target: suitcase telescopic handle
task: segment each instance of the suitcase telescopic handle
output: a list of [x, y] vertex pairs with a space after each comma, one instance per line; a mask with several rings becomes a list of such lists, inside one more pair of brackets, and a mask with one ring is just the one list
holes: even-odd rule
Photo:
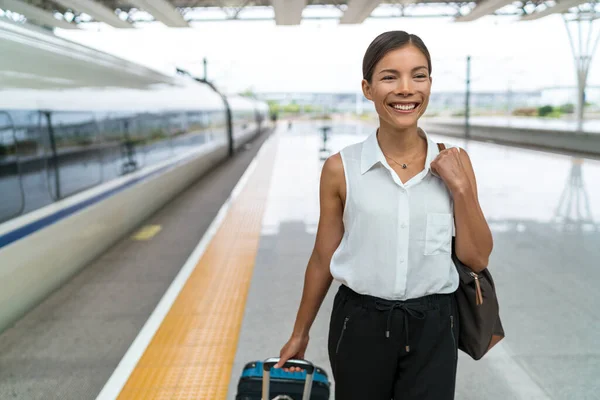
[[[284, 362], [283, 368], [299, 367], [307, 371], [302, 400], [309, 400], [311, 395], [313, 379], [313, 376], [315, 368], [311, 362], [304, 360], [296, 360], [292, 359]], [[263, 362], [263, 379], [262, 400], [270, 400], [270, 371], [280, 360], [280, 358], [269, 358]]]

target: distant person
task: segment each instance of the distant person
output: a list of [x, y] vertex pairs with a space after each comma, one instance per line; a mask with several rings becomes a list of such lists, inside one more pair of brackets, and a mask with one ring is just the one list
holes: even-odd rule
[[292, 129], [292, 122], [290, 119], [288, 122], [288, 131]]
[[328, 351], [335, 384], [335, 398], [341, 400], [450, 400], [454, 398], [457, 362], [458, 319], [455, 296], [460, 280], [451, 257], [453, 235], [456, 239], [456, 253], [459, 259], [476, 271], [486, 268], [493, 244], [492, 236], [478, 200], [475, 175], [467, 152], [451, 145], [439, 153], [437, 145], [417, 124], [428, 105], [432, 83], [430, 54], [420, 38], [402, 31], [391, 31], [378, 36], [369, 46], [363, 60], [363, 94], [374, 103], [379, 119], [379, 127], [364, 141], [347, 147], [327, 159], [323, 167], [320, 186], [320, 218], [314, 248], [307, 267], [302, 297], [291, 337], [281, 350], [279, 368], [289, 358], [303, 358], [309, 341], [309, 331], [333, 280], [341, 284], [335, 297], [329, 328]]

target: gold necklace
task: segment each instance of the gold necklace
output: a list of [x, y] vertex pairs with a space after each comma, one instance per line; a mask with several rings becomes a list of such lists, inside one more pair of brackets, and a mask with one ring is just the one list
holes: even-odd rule
[[[387, 158], [388, 158], [396, 164], [400, 166], [404, 169], [405, 169], [409, 166], [408, 165], [407, 163], [399, 163], [390, 157], [383, 153], [383, 150], [381, 150], [381, 147], [378, 139], [378, 143], [381, 151], [383, 155]], [[377, 131], [377, 135], [379, 132], [380, 131]], [[415, 160], [411, 160], [411, 162], [413, 161]]]
[[396, 164], [400, 166], [404, 169], [405, 169], [409, 166], [408, 165], [407, 163], [399, 163], [387, 155], [382, 151], [382, 152], [386, 158], [388, 158]]

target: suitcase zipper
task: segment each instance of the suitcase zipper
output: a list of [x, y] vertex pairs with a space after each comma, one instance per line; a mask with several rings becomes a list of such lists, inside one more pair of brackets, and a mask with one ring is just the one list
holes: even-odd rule
[[347, 322], [349, 321], [349, 317], [346, 317], [344, 321], [344, 323], [343, 328], [337, 343], [336, 350], [336, 355], [338, 354], [340, 345], [345, 331], [347, 327]]

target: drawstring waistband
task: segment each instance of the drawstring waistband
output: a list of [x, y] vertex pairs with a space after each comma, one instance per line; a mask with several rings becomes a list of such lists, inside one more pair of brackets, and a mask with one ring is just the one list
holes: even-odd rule
[[450, 295], [446, 294], [432, 294], [419, 298], [415, 298], [403, 301], [386, 299], [364, 294], [360, 294], [351, 289], [347, 286], [342, 284], [340, 290], [344, 296], [354, 298], [357, 303], [362, 305], [362, 307], [373, 308], [379, 311], [388, 311], [387, 326], [385, 334], [386, 339], [390, 337], [392, 318], [395, 309], [402, 310], [403, 314], [405, 335], [406, 335], [406, 351], [410, 353], [409, 338], [409, 316], [416, 319], [422, 320], [426, 318], [426, 311], [433, 307], [439, 307], [439, 304], [450, 301]]
[[386, 332], [386, 337], [389, 338], [390, 334], [392, 313], [396, 309], [401, 309], [404, 313], [404, 329], [406, 337], [406, 351], [410, 352], [409, 340], [408, 317], [409, 315], [413, 317], [421, 320], [425, 318], [426, 314], [421, 310], [417, 309], [414, 304], [408, 304], [404, 302], [385, 302], [376, 300], [375, 305], [376, 309], [380, 311], [389, 311]]

